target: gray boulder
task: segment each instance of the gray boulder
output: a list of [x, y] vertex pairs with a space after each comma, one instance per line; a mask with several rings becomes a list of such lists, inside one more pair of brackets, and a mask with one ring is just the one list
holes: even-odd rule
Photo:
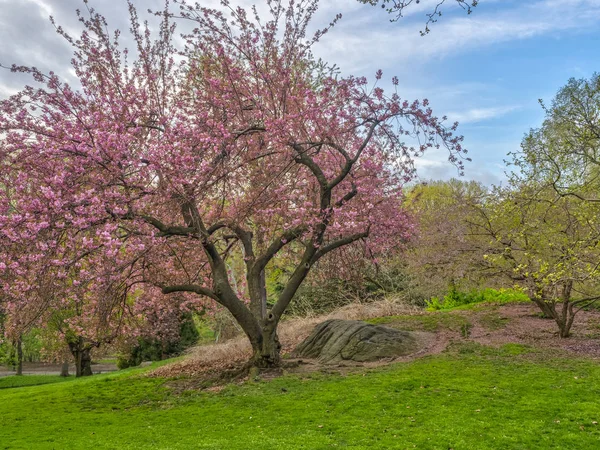
[[365, 322], [333, 319], [324, 322], [316, 326], [312, 333], [293, 351], [297, 357], [311, 358], [326, 364], [337, 363], [343, 361], [367, 362], [404, 356], [413, 353], [417, 350], [418, 344], [415, 334], [410, 332], [398, 330], [383, 326], [369, 324]]

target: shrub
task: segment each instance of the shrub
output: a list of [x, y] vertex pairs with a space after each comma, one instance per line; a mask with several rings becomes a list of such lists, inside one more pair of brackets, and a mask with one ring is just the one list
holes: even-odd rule
[[318, 314], [325, 314], [352, 303], [369, 303], [388, 297], [400, 298], [408, 304], [421, 307], [425, 305], [426, 298], [414, 287], [414, 283], [405, 266], [397, 261], [390, 260], [381, 262], [378, 266], [364, 262], [362, 266], [354, 268], [355, 272], [353, 276], [337, 277], [328, 272], [318, 271], [301, 286], [296, 294], [292, 303], [288, 309], [287, 314], [294, 316], [304, 316]]
[[447, 310], [466, 305], [486, 302], [493, 303], [499, 303], [524, 302], [529, 301], [529, 297], [520, 290], [512, 289], [491, 289], [475, 290], [468, 292], [460, 292], [455, 285], [451, 285], [447, 294], [441, 299], [434, 297], [427, 301], [427, 311]]
[[179, 355], [186, 349], [196, 344], [200, 336], [193, 319], [192, 313], [183, 315], [181, 321], [178, 339], [174, 341], [144, 338], [140, 338], [137, 345], [131, 349], [128, 353], [119, 355], [117, 359], [117, 368], [123, 369], [141, 364], [144, 361], [159, 361], [166, 358]]

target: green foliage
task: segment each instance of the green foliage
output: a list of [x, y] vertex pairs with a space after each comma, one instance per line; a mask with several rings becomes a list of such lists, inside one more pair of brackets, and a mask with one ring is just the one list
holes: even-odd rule
[[173, 341], [162, 341], [154, 339], [141, 338], [138, 343], [129, 353], [118, 355], [117, 362], [117, 368], [122, 369], [130, 367], [137, 366], [144, 361], [160, 361], [170, 357], [179, 355], [186, 349], [198, 343], [200, 336], [192, 314], [186, 314], [182, 319], [180, 326], [178, 339]]
[[448, 294], [441, 299], [434, 297], [427, 302], [427, 311], [449, 310], [468, 305], [480, 303], [497, 303], [502, 304], [516, 302], [525, 302], [529, 301], [528, 295], [519, 290], [513, 289], [491, 289], [475, 290], [468, 292], [460, 292], [455, 285], [451, 285]]
[[198, 338], [196, 343], [191, 345], [197, 345], [214, 342], [215, 340], [215, 328], [214, 319], [204, 316], [194, 315], [194, 321], [195, 327], [198, 333]]
[[[37, 362], [41, 360], [41, 350], [43, 345], [39, 329], [33, 329], [22, 335], [22, 341], [23, 361], [28, 362]], [[11, 366], [17, 364], [17, 359], [16, 348], [14, 344], [7, 340], [0, 343], [0, 365]]]
[[545, 120], [540, 128], [531, 130], [525, 137], [521, 145], [522, 151], [513, 154], [513, 162], [522, 172], [520, 178], [529, 182], [532, 178], [549, 185], [562, 194], [572, 194], [578, 197], [597, 201], [600, 184], [600, 163], [598, 157], [598, 150], [600, 143], [600, 74], [595, 73], [588, 79], [569, 79], [566, 85], [560, 89], [549, 107], [541, 103], [545, 113]]
[[43, 344], [39, 329], [32, 329], [32, 330], [24, 334], [22, 338], [23, 360], [29, 362], [39, 362], [41, 359], [41, 352]]
[[6, 340], [0, 343], [0, 366], [11, 366], [16, 364], [16, 353], [13, 345]]
[[502, 275], [505, 279], [527, 291], [529, 297], [546, 315], [555, 318], [561, 337], [569, 336], [574, 317], [580, 307], [597, 299], [598, 286], [600, 282], [600, 272], [598, 268], [600, 231], [600, 203], [585, 202], [575, 197], [558, 194], [552, 186], [545, 186], [531, 173], [531, 180], [523, 181], [512, 180], [510, 188], [496, 189], [479, 211], [479, 217], [473, 223], [473, 232], [488, 236], [488, 247], [483, 257], [489, 271]]
[[565, 358], [554, 360], [531, 354], [526, 347], [512, 345], [495, 348], [478, 345], [457, 347], [454, 352], [346, 376], [318, 373], [302, 377], [290, 375], [265, 382], [226, 386], [219, 394], [190, 390], [180, 395], [161, 379], [136, 376], [139, 372], [101, 375], [57, 384], [1, 390], [0, 395], [0, 442], [11, 449], [108, 448], [268, 450], [343, 448], [350, 449], [401, 449], [405, 448], [482, 450], [495, 449], [594, 449], [600, 440], [600, 410], [597, 399], [600, 389], [600, 367], [597, 363]]

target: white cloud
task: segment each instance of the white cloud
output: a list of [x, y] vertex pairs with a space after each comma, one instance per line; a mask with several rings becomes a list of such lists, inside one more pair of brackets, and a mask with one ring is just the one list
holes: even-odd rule
[[498, 43], [529, 38], [566, 30], [582, 30], [597, 26], [600, 21], [600, 0], [542, 0], [535, 2], [515, 2], [505, 9], [494, 9], [486, 10], [482, 7], [470, 16], [458, 15], [451, 17], [442, 17], [430, 34], [422, 38], [418, 32], [422, 27], [422, 21], [408, 20], [389, 24], [378, 14], [349, 15], [324, 41], [322, 47], [317, 50], [320, 56], [329, 61], [343, 63], [342, 69], [350, 73], [364, 71], [372, 68], [375, 60], [383, 67], [395, 67], [409, 71], [420, 64], [476, 48], [481, 48]]
[[475, 123], [491, 119], [502, 116], [519, 109], [519, 106], [503, 106], [499, 107], [491, 107], [473, 108], [462, 111], [447, 112], [448, 119], [453, 122], [457, 121], [462, 124]]
[[499, 163], [489, 164], [485, 164], [483, 161], [465, 162], [465, 173], [464, 177], [460, 177], [457, 168], [447, 162], [447, 156], [442, 154], [430, 154], [425, 157], [420, 158], [415, 161], [415, 165], [417, 169], [418, 181], [437, 180], [448, 180], [452, 178], [458, 178], [466, 180], [472, 180], [480, 182], [488, 186], [502, 184], [506, 179], [505, 172], [505, 166]]

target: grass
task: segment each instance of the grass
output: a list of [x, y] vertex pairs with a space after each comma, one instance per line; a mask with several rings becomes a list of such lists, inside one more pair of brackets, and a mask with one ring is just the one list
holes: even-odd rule
[[600, 421], [600, 367], [592, 362], [574, 359], [551, 359], [537, 354], [531, 348], [513, 344], [496, 349], [472, 343], [454, 346], [445, 354], [347, 376], [316, 374], [305, 377], [289, 375], [271, 381], [228, 386], [219, 393], [190, 391], [176, 395], [163, 379], [141, 377], [139, 368], [123, 373], [102, 375], [58, 384], [0, 390], [0, 449], [102, 448], [107, 449], [318, 449], [337, 448], [360, 449], [420, 448], [431, 449], [598, 449], [600, 430], [595, 422]]
[[26, 375], [22, 376], [10, 375], [12, 376], [0, 377], [0, 389], [4, 389], [38, 385], [65, 382], [65, 381], [74, 380], [74, 377], [65, 377], [46, 375]]
[[365, 320], [368, 322], [374, 324], [386, 325], [410, 331], [438, 331], [441, 329], [447, 329], [455, 331], [461, 331], [470, 328], [471, 324], [467, 318], [459, 314], [453, 314], [445, 311], [441, 312], [428, 313], [420, 315], [399, 315]]
[[107, 357], [97, 360], [95, 360], [91, 363], [94, 364], [117, 364], [118, 358], [116, 357]]
[[509, 323], [510, 319], [506, 317], [502, 316], [496, 311], [491, 311], [480, 315], [478, 319], [479, 323], [485, 328], [492, 331], [501, 329], [505, 327]]

